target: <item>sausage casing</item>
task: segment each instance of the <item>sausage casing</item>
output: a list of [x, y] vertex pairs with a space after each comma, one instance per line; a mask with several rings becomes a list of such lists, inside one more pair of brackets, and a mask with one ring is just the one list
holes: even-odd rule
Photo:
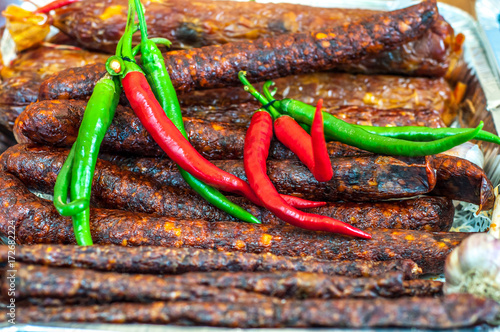
[[[313, 7], [284, 3], [234, 3], [227, 1], [217, 1], [203, 0], [194, 2], [186, 1], [157, 1], [145, 3], [148, 32], [152, 37], [162, 37], [171, 40], [174, 48], [183, 48], [196, 47], [263, 38], [286, 33], [328, 30], [332, 25], [353, 22], [361, 17], [372, 15], [377, 12], [369, 10]], [[455, 40], [453, 30], [447, 22], [440, 17], [421, 38], [407, 43], [402, 47], [363, 60], [359, 63], [342, 66], [341, 70], [358, 71], [367, 73], [386, 72], [427, 76], [444, 75], [453, 61], [460, 53], [460, 46]], [[84, 46], [113, 54], [126, 22], [127, 4], [125, 0], [108, 1], [105, 7], [97, 0], [92, 0], [82, 4], [76, 3], [56, 11], [53, 24]], [[140, 42], [136, 36], [135, 43]]]
[[[212, 271], [247, 272], [261, 272], [288, 271], [318, 273], [351, 277], [370, 277], [382, 275], [391, 272], [401, 272], [405, 280], [414, 279], [420, 275], [422, 271], [417, 264], [410, 260], [369, 261], [363, 260], [341, 261], [323, 260], [308, 256], [303, 257], [277, 256], [270, 253], [257, 254], [244, 252], [226, 252], [215, 250], [191, 248], [168, 248], [149, 246], [128, 247], [111, 245], [105, 246], [95, 245], [91, 247], [84, 247], [72, 245], [50, 245], [38, 244], [40, 245], [16, 246], [16, 261], [21, 263], [42, 265], [55, 267], [82, 268], [105, 271], [132, 273], [161, 274], [180, 274], [188, 272], [208, 272]], [[0, 246], [0, 262], [4, 263], [8, 261], [9, 250], [7, 245]]]
[[177, 302], [173, 303], [159, 302], [148, 304], [118, 303], [106, 305], [49, 308], [37, 307], [18, 308], [19, 322], [61, 322], [144, 323], [185, 325], [204, 325], [235, 328], [266, 327], [338, 327], [342, 328], [381, 327], [395, 327], [447, 329], [472, 326], [487, 323], [493, 323], [499, 318], [500, 304], [491, 299], [479, 298], [469, 294], [453, 294], [436, 298], [413, 298], [360, 300], [348, 299], [330, 301], [320, 300], [309, 300], [299, 301], [288, 300], [281, 303], [263, 303], [256, 306], [245, 304]]
[[[331, 69], [337, 65], [352, 62], [365, 56], [394, 48], [404, 43], [422, 36], [438, 17], [437, 8], [434, 2], [426, 1], [417, 5], [392, 12], [374, 14], [347, 25], [338, 25], [321, 32], [288, 34], [254, 40], [205, 47], [183, 51], [169, 51], [163, 58], [177, 92], [240, 85], [237, 73], [241, 70], [246, 70], [251, 81], [261, 81], [298, 74]], [[88, 96], [92, 92], [94, 84], [105, 72], [104, 65], [98, 64], [66, 71], [45, 81], [40, 88], [39, 99], [75, 99], [75, 96]], [[72, 75], [78, 79], [68, 80]], [[66, 84], [60, 84], [61, 77]]]
[[[180, 221], [167, 218], [116, 210], [92, 209], [90, 217], [90, 227], [94, 243], [99, 244], [113, 244], [134, 246], [149, 245], [172, 247], [190, 247], [259, 253], [269, 252], [276, 255], [295, 256], [312, 256], [323, 259], [338, 260], [352, 260], [361, 259], [378, 261], [400, 259], [413, 259], [421, 268], [424, 273], [442, 273], [446, 256], [468, 236], [473, 233], [457, 233], [378, 229], [367, 229], [373, 239], [365, 240], [328, 233], [307, 231], [291, 226], [271, 226], [254, 224], [227, 222], [210, 222], [198, 220]], [[71, 218], [60, 216], [51, 202], [42, 200], [33, 194], [17, 179], [7, 173], [3, 173], [0, 179], [3, 208], [0, 215], [0, 234], [8, 234], [9, 224], [15, 224], [17, 244], [34, 244], [38, 243], [57, 244], [74, 244], [75, 240]]]

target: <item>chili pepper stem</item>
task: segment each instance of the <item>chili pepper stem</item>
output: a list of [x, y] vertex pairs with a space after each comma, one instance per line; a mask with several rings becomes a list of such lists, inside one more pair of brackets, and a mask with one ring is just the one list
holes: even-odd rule
[[253, 87], [246, 77], [246, 73], [245, 71], [241, 71], [237, 74], [240, 80], [244, 86], [244, 89], [257, 99], [266, 109], [271, 115], [274, 119], [276, 119], [282, 115], [271, 105], [268, 105], [269, 101]]
[[279, 101], [274, 98], [275, 93], [277, 92], [277, 88], [276, 87], [273, 91], [269, 91], [269, 87], [275, 84], [274, 83], [273, 81], [266, 81], [263, 86], [263, 93], [265, 98], [270, 102], [272, 102], [272, 106], [281, 113], [280, 108], [281, 108], [280, 103]]

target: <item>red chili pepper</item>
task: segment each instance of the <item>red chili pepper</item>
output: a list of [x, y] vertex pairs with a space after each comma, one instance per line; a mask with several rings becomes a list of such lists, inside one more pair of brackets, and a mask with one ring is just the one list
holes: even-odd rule
[[275, 214], [279, 218], [295, 226], [310, 230], [332, 232], [369, 239], [370, 235], [352, 226], [331, 218], [304, 212], [296, 209], [287, 204], [278, 193], [268, 177], [266, 171], [266, 161], [268, 156], [270, 144], [273, 133], [273, 123], [272, 118], [266, 111], [258, 111], [253, 115], [252, 120], [245, 139], [244, 160], [245, 171], [251, 186], [257, 195], [262, 201], [265, 207]]
[[82, 1], [80, 0], [56, 0], [44, 6], [40, 7], [33, 12], [38, 13], [47, 13], [51, 11], [70, 4], [72, 3]]
[[326, 144], [323, 132], [323, 120], [321, 111], [322, 99], [319, 109], [319, 118], [313, 122], [310, 136], [291, 116], [283, 115], [277, 118], [274, 123], [274, 130], [276, 138], [288, 148], [295, 153], [302, 163], [307, 166], [317, 180], [321, 182], [329, 181], [333, 176], [333, 169], [330, 161]]
[[312, 152], [313, 150], [314, 167], [312, 171], [313, 174], [316, 179], [321, 182], [325, 182], [331, 180], [333, 176], [333, 170], [327, 148], [324, 132], [324, 128], [322, 110], [323, 100], [319, 98], [316, 108], [315, 114], [311, 128]]
[[311, 208], [324, 206], [327, 204], [326, 202], [306, 200], [298, 197], [287, 195], [280, 194], [280, 196], [284, 199], [287, 204], [293, 207], [301, 209]]
[[167, 116], [157, 101], [144, 75], [137, 71], [130, 71], [123, 77], [122, 83], [126, 96], [136, 114], [145, 128], [151, 135], [156, 142], [165, 152], [168, 156], [182, 168], [200, 180], [221, 190], [234, 193], [239, 194], [247, 198], [255, 204], [262, 205], [261, 201], [255, 194], [247, 183], [239, 178], [218, 168], [200, 155], [184, 137]]
[[[154, 96], [146, 79], [143, 74], [137, 71], [131, 71], [123, 78], [122, 82], [126, 96], [141, 122], [154, 139], [173, 161], [197, 178], [221, 190], [240, 194], [247, 198], [255, 204], [263, 206], [264, 205], [246, 182], [239, 178], [218, 168], [200, 155], [182, 135], [180, 132], [166, 115]], [[300, 208], [309, 208], [322, 206], [326, 204], [325, 202], [318, 202], [310, 201], [291, 196], [281, 195], [294, 206]]]
[[311, 136], [291, 117], [287, 115], [283, 115], [274, 120], [274, 132], [277, 139], [294, 153], [301, 161], [305, 165], [313, 172], [314, 167], [313, 146]]

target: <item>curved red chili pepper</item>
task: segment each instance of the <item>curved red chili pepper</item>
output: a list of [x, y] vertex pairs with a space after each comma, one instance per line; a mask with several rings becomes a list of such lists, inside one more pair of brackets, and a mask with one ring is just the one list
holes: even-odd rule
[[296, 154], [303, 164], [307, 166], [317, 180], [321, 182], [329, 181], [333, 176], [333, 169], [329, 157], [325, 139], [324, 137], [323, 122], [321, 110], [322, 104], [322, 99], [319, 108], [319, 117], [316, 115], [317, 120], [313, 121], [310, 135], [290, 116], [284, 115], [275, 120], [274, 125], [274, 130], [276, 138], [289, 149]]
[[56, 0], [44, 6], [40, 7], [33, 12], [38, 13], [47, 13], [51, 11], [70, 4], [72, 3], [82, 1], [80, 0]]
[[291, 117], [287, 115], [283, 115], [274, 120], [274, 133], [277, 139], [294, 153], [301, 161], [305, 165], [313, 172], [314, 167], [313, 146], [311, 136]]
[[320, 201], [312, 201], [293, 196], [280, 194], [280, 196], [284, 199], [287, 204], [293, 207], [301, 209], [311, 208], [324, 206], [328, 203]]
[[[122, 82], [125, 93], [132, 107], [142, 123], [153, 138], [166, 153], [173, 160], [184, 169], [199, 179], [221, 190], [240, 194], [248, 199], [257, 205], [264, 206], [260, 199], [258, 198], [247, 183], [239, 178], [218, 168], [200, 155], [182, 135], [166, 115], [154, 96], [144, 75], [137, 71], [131, 71], [123, 78]], [[327, 202], [321, 202], [311, 201], [292, 196], [280, 195], [291, 205], [298, 208], [310, 208], [324, 206]]]
[[317, 181], [324, 182], [331, 180], [333, 176], [333, 169], [328, 152], [324, 132], [324, 128], [322, 110], [323, 100], [320, 98], [317, 104], [314, 118], [312, 123], [311, 130], [312, 149], [314, 162], [314, 167], [312, 172]]
[[245, 139], [244, 160], [245, 171], [252, 188], [262, 201], [265, 207], [275, 214], [279, 218], [295, 226], [311, 230], [332, 232], [369, 239], [370, 235], [352, 226], [331, 218], [304, 212], [296, 209], [290, 206], [283, 200], [274, 187], [267, 175], [266, 170], [266, 163], [273, 131], [273, 125], [271, 116], [266, 111], [258, 111], [253, 115], [252, 120]]
[[218, 168], [203, 157], [192, 146], [184, 137], [167, 116], [157, 101], [144, 75], [137, 71], [129, 71], [122, 80], [122, 84], [127, 98], [130, 102], [131, 106], [145, 128], [151, 135], [155, 141], [165, 152], [168, 156], [182, 168], [200, 180], [221, 190], [234, 193], [239, 194], [247, 198], [255, 204], [262, 205], [261, 201], [246, 182], [239, 178]]

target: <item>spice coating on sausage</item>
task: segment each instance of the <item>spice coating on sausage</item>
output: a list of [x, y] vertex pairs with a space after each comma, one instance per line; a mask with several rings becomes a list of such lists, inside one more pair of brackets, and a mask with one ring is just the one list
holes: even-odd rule
[[440, 281], [431, 280], [423, 279], [418, 279], [414, 280], [407, 280], [403, 281], [405, 295], [410, 296], [439, 296], [443, 295], [443, 287], [444, 283]]
[[[323, 111], [333, 115], [349, 123], [373, 126], [425, 126], [435, 128], [446, 127], [438, 112], [424, 109], [415, 110], [398, 108], [396, 109], [384, 110], [363, 106], [340, 106], [331, 108], [324, 108]], [[249, 125], [252, 115], [260, 106], [255, 103], [243, 103], [239, 104], [232, 104], [221, 108], [217, 107], [203, 105], [188, 107], [184, 107], [183, 112], [184, 116], [212, 122], [222, 122], [247, 126]]]
[[[360, 18], [375, 14], [375, 11], [357, 9], [321, 8], [284, 3], [277, 4], [269, 3], [234, 3], [227, 1], [211, 1], [204, 0], [195, 2], [185, 1], [157, 1], [145, 3], [145, 15], [148, 26], [148, 34], [152, 37], [162, 37], [171, 40], [173, 48], [186, 48], [220, 44], [267, 37], [287, 33], [327, 30], [334, 24], [351, 23]], [[341, 70], [358, 71], [369, 73], [380, 72], [391, 72], [424, 76], [444, 75], [452, 62], [459, 54], [460, 45], [455, 42], [453, 30], [447, 22], [440, 18], [417, 40], [409, 42], [399, 49], [386, 52], [363, 60], [359, 63], [342, 66]], [[54, 25], [86, 47], [114, 54], [117, 43], [123, 32], [126, 22], [127, 2], [123, 0], [107, 1], [104, 7], [99, 1], [93, 0], [82, 4], [76, 3], [56, 11], [54, 18]], [[136, 35], [133, 41], [138, 44], [139, 40]]]
[[206, 303], [178, 302], [172, 303], [158, 302], [147, 304], [118, 303], [106, 305], [47, 308], [36, 307], [18, 308], [19, 322], [50, 322], [55, 321], [125, 323], [145, 323], [187, 325], [195, 325], [248, 328], [253, 327], [351, 327], [355, 328], [368, 327], [400, 327], [423, 328], [451, 328], [468, 327], [497, 320], [500, 312], [500, 304], [490, 299], [480, 298], [467, 294], [455, 294], [437, 298], [414, 298], [361, 300], [347, 299], [330, 301], [320, 300], [287, 300], [281, 303], [264, 303], [254, 306], [243, 303], [228, 304], [224, 303]]
[[[18, 117], [14, 130], [15, 136], [24, 138], [17, 141], [25, 140], [40, 144], [62, 147], [70, 147], [76, 139], [84, 111], [84, 102], [80, 101], [52, 100], [54, 101], [44, 101], [32, 104]], [[186, 119], [185, 124], [186, 131], [191, 143], [206, 159], [243, 159], [244, 140], [246, 132], [246, 127], [232, 124], [210, 122], [194, 119]], [[149, 156], [164, 156], [164, 153], [145, 129], [129, 107], [118, 106], [113, 121], [104, 138], [102, 145], [102, 151], [122, 152], [129, 154], [139, 154]], [[361, 150], [336, 142], [332, 142], [328, 144], [330, 155], [345, 155], [360, 154]], [[279, 142], [274, 141], [271, 147], [271, 156], [278, 159], [285, 159], [295, 155]]]
[[[332, 69], [337, 65], [352, 62], [368, 55], [391, 49], [421, 36], [437, 18], [437, 9], [434, 1], [426, 1], [417, 5], [392, 12], [375, 14], [352, 23], [335, 26], [329, 30], [306, 33], [288, 34], [255, 40], [204, 47], [185, 51], [172, 51], [165, 54], [165, 62], [175, 88], [179, 92], [228, 86], [240, 84], [237, 74], [241, 70], [247, 71], [250, 81], [262, 81], [297, 74]], [[75, 99], [75, 95], [90, 95], [93, 84], [88, 85], [87, 82], [95, 82], [106, 72], [103, 64], [97, 64], [87, 67], [58, 74], [62, 77], [81, 75], [79, 80], [67, 81], [64, 86], [60, 85], [56, 77], [52, 77], [41, 85], [39, 99], [59, 99], [58, 97]]]
[[[32, 104], [19, 116], [14, 131], [17, 136], [39, 144], [66, 147], [71, 146], [76, 139], [85, 108], [86, 102], [75, 100], [55, 100], [39, 102]], [[184, 118], [186, 129], [191, 142], [196, 149], [201, 152], [204, 157], [211, 159], [241, 159], [243, 155], [244, 139], [246, 132], [246, 128], [238, 125], [218, 122], [213, 122], [191, 118]], [[139, 153], [146, 156], [160, 156], [164, 154], [147, 132], [130, 108], [122, 106], [118, 106], [115, 117], [104, 139], [102, 149], [110, 151], [118, 151], [135, 154]], [[426, 111], [388, 111], [379, 111], [376, 118], [371, 120], [370, 124], [419, 124], [419, 119], [430, 125], [435, 124], [440, 126], [440, 122], [433, 111], [428, 119]], [[337, 142], [329, 142], [328, 147], [331, 156], [363, 154], [362, 150]], [[277, 141], [273, 141], [270, 154], [272, 159], [287, 159], [294, 158], [294, 154]], [[351, 120], [361, 124], [368, 124], [364, 118], [358, 119], [359, 113], [352, 106], [349, 110], [354, 110], [355, 114]], [[403, 114], [408, 117], [408, 123], [403, 123], [401, 119], [392, 121], [387, 115], [391, 116]], [[332, 112], [342, 118], [350, 118], [344, 108]], [[423, 118], [418, 118], [418, 114], [423, 114]], [[367, 113], [363, 116], [369, 116], [371, 112]]]
[[[270, 226], [244, 223], [222, 222], [210, 222], [198, 220], [179, 221], [168, 218], [116, 210], [92, 209], [90, 217], [90, 227], [94, 244], [116, 244], [125, 246], [152, 245], [168, 247], [189, 247], [258, 253], [270, 252], [276, 255], [295, 256], [312, 256], [322, 259], [340, 260], [338, 259], [352, 260], [361, 259], [378, 261], [400, 259], [413, 259], [421, 268], [424, 273], [442, 273], [446, 256], [471, 233], [454, 233], [380, 229], [367, 229], [372, 236], [372, 240], [363, 240], [329, 233], [308, 231], [291, 226]], [[4, 204], [0, 216], [0, 233], [7, 234], [10, 222], [16, 225], [17, 244], [34, 244], [38, 243], [57, 244], [75, 244], [71, 218], [59, 216], [51, 201], [42, 200], [31, 193], [21, 182], [11, 175], [4, 173], [0, 178], [0, 196]]]
[[[441, 195], [450, 199], [459, 200], [481, 205], [483, 210], [491, 209], [493, 205], [493, 187], [484, 171], [476, 165], [464, 159], [453, 156], [441, 154], [429, 157], [431, 168], [436, 170], [436, 186], [430, 194], [437, 196]], [[142, 158], [114, 156], [104, 156], [109, 160], [128, 170], [146, 175], [166, 185], [185, 186], [181, 181], [180, 177], [171, 161], [151, 158]], [[275, 170], [269, 173], [277, 183], [294, 183], [298, 186], [304, 186], [312, 180], [308, 180], [303, 184], [304, 178], [300, 179], [296, 176], [284, 178], [287, 172], [279, 171], [290, 167], [295, 168], [290, 165], [299, 165], [299, 161], [291, 160], [270, 160], [267, 165], [275, 165]], [[212, 161], [217, 166], [241, 177], [245, 177], [242, 162], [235, 160], [228, 161]], [[343, 165], [342, 161], [355, 160], [354, 156], [347, 158], [332, 158], [332, 163]], [[307, 170], [303, 170], [303, 176], [310, 175]], [[367, 160], [368, 156], [360, 156], [363, 160]]]
[[[331, 159], [334, 170], [334, 177], [331, 181], [319, 183], [299, 161], [268, 161], [269, 175], [279, 192], [314, 200], [337, 201], [341, 200], [370, 201], [402, 197], [410, 197], [429, 192], [435, 187], [435, 178], [427, 173], [433, 173], [428, 164], [426, 158], [397, 158], [381, 156], [368, 156], [364, 157], [341, 158]], [[150, 171], [155, 172], [163, 171], [163, 177], [174, 179], [168, 187], [160, 188], [166, 183], [155, 177], [156, 183], [151, 182], [149, 174], [140, 174], [122, 169], [105, 161], [97, 161], [93, 188], [96, 202], [111, 200], [116, 208], [125, 208], [129, 205], [147, 205], [160, 205], [152, 208], [158, 210], [164, 201], [166, 210], [168, 204], [178, 205], [178, 209], [173, 207], [170, 216], [181, 216], [183, 205], [190, 206], [190, 199], [194, 202], [190, 209], [194, 209], [197, 204], [204, 205], [201, 199], [197, 200], [188, 193], [186, 184], [182, 184], [180, 174], [175, 172], [175, 165], [169, 163], [170, 169], [160, 167], [163, 161], [159, 160], [156, 168]], [[17, 145], [3, 154], [0, 161], [9, 172], [13, 172], [33, 188], [51, 193], [56, 178], [60, 168], [66, 157], [65, 153], [51, 152], [51, 148], [23, 145]], [[246, 176], [240, 161], [229, 160], [216, 163], [219, 167], [245, 180]], [[146, 203], [154, 195], [158, 196], [159, 200]], [[127, 192], [133, 193], [131, 200], [127, 201]], [[145, 210], [140, 210], [140, 212], [152, 212]]]
[[[255, 292], [249, 292], [235, 288], [222, 289], [218, 287], [183, 283], [166, 283], [165, 278], [147, 275], [131, 275], [110, 272], [106, 273], [83, 269], [68, 269], [41, 267], [40, 266], [19, 264], [17, 268], [16, 281], [16, 299], [35, 298], [91, 298], [97, 302], [129, 301], [131, 302], [174, 301], [226, 302], [231, 303], [237, 302], [258, 303], [271, 301], [274, 299]], [[8, 290], [8, 283], [1, 283], [2, 290]], [[402, 279], [400, 288], [402, 292]]]
[[[324, 107], [331, 107], [347, 105], [354, 106], [366, 106], [384, 109], [406, 108], [414, 110], [427, 109], [437, 111], [448, 125], [456, 116], [458, 109], [457, 100], [448, 82], [443, 78], [404, 77], [389, 75], [358, 75], [328, 72], [318, 72], [310, 74], [295, 75], [274, 80], [276, 91], [276, 99], [288, 98], [298, 100], [314, 106], [321, 97], [324, 102]], [[185, 106], [195, 106], [199, 105], [214, 106], [228, 105], [246, 102], [255, 102], [254, 97], [244, 90], [243, 86], [194, 91], [180, 95], [180, 103]], [[258, 83], [254, 86], [260, 91], [264, 83]]]
[[68, 68], [82, 66], [91, 63], [99, 62], [104, 63], [108, 57], [104, 55], [83, 50], [64, 49], [42, 46], [37, 48], [23, 52], [14, 60], [9, 65], [2, 68], [0, 74], [3, 82], [0, 85], [0, 124], [11, 132], [16, 118], [24, 109], [29, 104], [37, 101], [40, 85], [50, 75]]
[[[20, 141], [34, 142], [39, 144], [63, 147], [70, 147], [76, 139], [86, 103], [78, 100], [54, 100], [37, 102], [31, 105], [18, 117], [14, 131]], [[240, 125], [221, 122], [214, 122], [192, 118], [184, 118], [187, 133], [193, 146], [205, 157], [209, 159], [239, 159], [243, 158], [244, 141], [246, 133], [246, 128]], [[118, 106], [114, 119], [104, 139], [102, 148], [104, 151], [123, 152], [129, 154], [140, 154], [146, 156], [160, 156], [164, 154], [148, 133], [130, 108], [123, 106]], [[361, 124], [384, 125], [418, 125], [423, 124], [438, 127], [443, 125], [434, 111], [384, 110], [360, 109], [356, 107], [343, 107], [329, 111], [342, 119]], [[328, 146], [330, 157], [368, 154], [368, 152], [337, 142], [329, 142]], [[295, 159], [295, 155], [283, 145], [274, 139], [270, 150], [270, 159]]]
[[[97, 245], [86, 247], [70, 245], [54, 245], [38, 244], [40, 245], [16, 246], [16, 261], [24, 263], [60, 267], [84, 268], [105, 271], [132, 273], [171, 274], [179, 274], [190, 272], [228, 271], [233, 272], [264, 272], [285, 271], [310, 272], [351, 277], [372, 277], [381, 275], [391, 272], [401, 272], [405, 280], [417, 278], [423, 272], [416, 263], [410, 260], [368, 261], [363, 260], [343, 261], [322, 260], [310, 256], [302, 257], [278, 256], [268, 253], [258, 254], [242, 252], [226, 252], [217, 250], [190, 248], [166, 248], [150, 246], [128, 247], [110, 245], [106, 246]], [[5, 245], [0, 247], [0, 262], [7, 262], [9, 248]]]
[[[347, 105], [375, 107], [381, 109], [390, 109], [399, 108], [436, 110], [448, 123], [457, 113], [458, 106], [452, 90], [444, 78], [401, 77], [386, 75], [356, 75], [326, 72], [319, 72], [305, 75], [296, 75], [274, 80], [277, 90], [276, 99], [289, 98], [299, 100], [309, 104], [315, 104], [319, 98], [323, 98], [325, 107], [331, 107]], [[224, 106], [249, 102], [258, 109], [259, 105], [251, 95], [240, 86], [215, 89], [193, 91], [179, 95], [179, 101], [184, 107], [217, 106]], [[46, 84], [50, 85], [49, 89], [42, 88], [41, 90], [52, 94], [47, 96], [41, 93], [39, 99], [62, 99], [63, 96], [57, 95], [58, 85], [71, 85], [73, 80], [79, 80], [79, 76], [67, 76], [62, 71], [60, 75], [55, 75], [48, 80]], [[90, 94], [84, 95], [75, 94], [72, 98], [79, 99], [86, 99]], [[256, 88], [261, 89], [262, 84], [257, 84]], [[92, 89], [92, 84], [88, 89]]]
[[[255, 272], [245, 273], [230, 272], [190, 273], [177, 276], [159, 276], [140, 274], [131, 274], [111, 272], [100, 272], [84, 269], [53, 268], [34, 265], [17, 264], [16, 268], [19, 272], [16, 276], [16, 299], [33, 297], [66, 298], [91, 297], [99, 303], [122, 301], [131, 302], [169, 301], [242, 302], [272, 300], [266, 297], [303, 299], [310, 298], [332, 299], [337, 298], [360, 298], [397, 297], [405, 295], [402, 274], [397, 272], [372, 278], [354, 278], [339, 276], [330, 276], [316, 273], [294, 272], [264, 273]], [[0, 287], [8, 293], [9, 281], [5, 280]], [[245, 293], [250, 299], [244, 299]]]
[[[96, 166], [92, 192], [92, 200], [95, 205], [100, 207], [147, 213], [185, 219], [200, 219], [212, 221], [238, 220], [233, 217], [215, 208], [191, 192], [185, 182], [179, 177], [178, 182], [174, 181], [167, 185], [152, 177], [132, 173], [140, 173], [145, 167], [128, 171], [99, 159]], [[328, 216], [354, 224], [359, 228], [374, 227], [379, 228], [418, 229], [432, 231], [448, 231], [453, 223], [454, 208], [450, 199], [436, 197], [422, 197], [414, 199], [399, 201], [352, 203], [347, 202], [331, 203], [319, 208], [308, 209], [309, 212]], [[28, 187], [45, 193], [52, 194], [56, 178], [65, 159], [68, 151], [34, 146], [18, 145], [11, 148], [0, 157], [0, 166], [23, 181]], [[284, 224], [268, 210], [251, 204], [247, 199], [236, 197], [228, 197], [234, 202], [244, 208], [266, 224]]]
[[[297, 160], [267, 160], [267, 174], [279, 192], [298, 196], [309, 199], [334, 201], [338, 200], [371, 201], [394, 197], [406, 197], [414, 195], [417, 191], [424, 193], [432, 190], [435, 182], [433, 176], [428, 174], [430, 170], [434, 171], [429, 165], [429, 158], [399, 158], [377, 155], [342, 157], [330, 159], [334, 170], [333, 180], [326, 182], [317, 182], [307, 167]], [[128, 170], [146, 175], [165, 185], [184, 186], [181, 182], [180, 176], [170, 160], [150, 158], [129, 158], [117, 156], [109, 158], [113, 162]], [[213, 160], [214, 165], [245, 180], [246, 176], [242, 160]]]
[[[179, 219], [202, 219], [210, 221], [238, 220], [212, 205], [188, 188], [176, 188], [172, 186], [164, 186], [139, 174], [122, 170], [106, 161], [98, 160], [96, 166], [95, 174], [92, 184], [91, 198], [93, 203], [98, 206], [167, 216]], [[30, 186], [30, 188], [52, 195], [57, 176], [67, 156], [68, 151], [59, 151], [59, 153], [50, 153], [50, 149], [43, 147], [35, 147], [31, 149], [27, 146], [18, 145], [13, 147], [0, 156], [2, 167], [15, 175]], [[267, 211], [256, 206], [246, 201], [242, 201], [242, 206], [265, 222], [277, 223], [276, 218]]]
[[24, 110], [26, 106], [37, 101], [39, 87], [42, 81], [41, 79], [32, 75], [27, 75], [23, 76], [19, 76], [8, 78], [0, 83], [0, 126], [7, 130], [12, 131], [16, 117]]
[[[387, 109], [380, 109], [364, 106], [335, 106], [328, 108], [324, 108], [323, 111], [333, 115], [347, 122], [361, 125], [382, 126], [425, 126], [435, 128], [446, 127], [437, 111], [425, 109], [416, 109], [416, 110], [401, 108]], [[247, 127], [253, 114], [260, 106], [257, 102], [243, 102], [245, 103], [231, 104], [218, 106], [203, 104], [190, 105], [181, 107], [185, 123], [200, 120], [205, 120], [201, 123], [209, 123], [209, 122], [237, 124]], [[75, 120], [79, 122], [78, 118], [82, 117], [87, 104], [85, 100], [63, 100], [42, 101], [30, 106], [29, 111], [35, 117], [38, 112], [52, 112], [57, 117], [61, 114], [74, 114]], [[135, 117], [129, 107], [125, 106], [118, 106], [118, 112], [123, 112], [128, 116]]]

